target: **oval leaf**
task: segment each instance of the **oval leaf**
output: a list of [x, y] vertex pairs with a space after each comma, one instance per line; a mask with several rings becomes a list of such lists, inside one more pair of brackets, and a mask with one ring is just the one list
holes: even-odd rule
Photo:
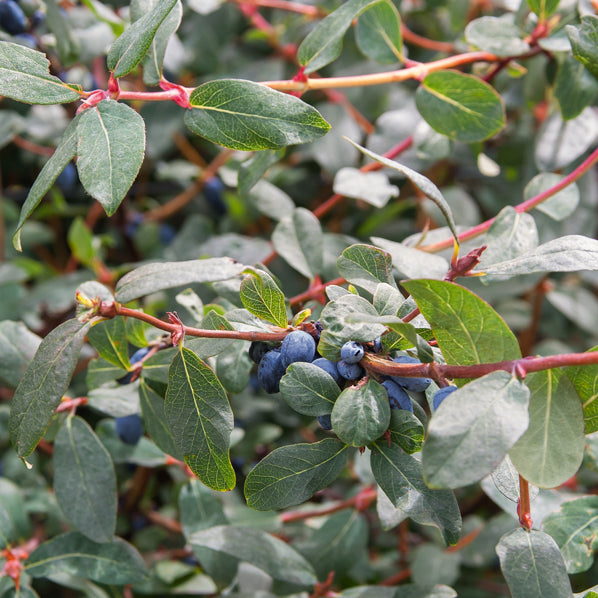
[[265, 272], [260, 270], [251, 270], [241, 283], [240, 292], [240, 298], [245, 308], [251, 313], [282, 328], [287, 328], [287, 319], [284, 295], [271, 276]]
[[470, 143], [490, 138], [503, 128], [505, 124], [504, 106], [500, 97], [492, 87], [474, 76], [454, 71], [432, 72], [426, 76], [416, 93], [416, 104], [419, 112], [429, 125], [435, 130], [454, 140]]
[[356, 35], [357, 42], [362, 52], [369, 57], [381, 63], [394, 63], [401, 59], [402, 53], [402, 44], [401, 23], [399, 13], [391, 2], [381, 1], [372, 5], [360, 16], [357, 24]]
[[393, 287], [397, 288], [392, 273], [392, 258], [387, 252], [372, 246], [363, 244], [354, 244], [344, 250], [337, 260], [337, 268], [340, 275], [352, 284], [363, 288], [373, 294], [375, 294], [381, 282]]
[[311, 444], [299, 444], [286, 446], [276, 449], [259, 462], [250, 472], [245, 482], [245, 494], [248, 506], [257, 510], [265, 510], [280, 509], [299, 504], [310, 498], [313, 494], [329, 485], [340, 473], [344, 467], [347, 459], [347, 446], [337, 440], [330, 438]]
[[247, 151], [269, 149], [278, 149], [291, 145], [310, 142], [322, 136], [330, 129], [330, 125], [324, 120], [317, 110], [299, 99], [251, 81], [232, 79], [221, 79], [206, 83], [198, 87], [191, 93], [190, 99], [191, 109], [185, 114], [185, 123], [191, 131], [208, 140], [232, 149]]
[[77, 168], [79, 177], [86, 191], [101, 203], [108, 216], [113, 215], [136, 178], [144, 158], [145, 148], [145, 125], [141, 116], [130, 107], [112, 100], [103, 100], [95, 106], [84, 111], [77, 126], [78, 144], [78, 153]]
[[280, 392], [287, 403], [297, 412], [305, 415], [318, 416], [330, 413], [341, 390], [330, 374], [313, 364], [304, 362], [291, 363], [280, 382]]

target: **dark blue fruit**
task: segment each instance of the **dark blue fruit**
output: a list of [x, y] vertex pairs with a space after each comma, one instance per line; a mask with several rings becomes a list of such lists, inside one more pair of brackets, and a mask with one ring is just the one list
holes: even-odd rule
[[163, 245], [169, 245], [174, 239], [176, 235], [176, 229], [168, 224], [164, 223], [159, 226], [159, 236], [160, 240]]
[[354, 364], [359, 362], [363, 358], [364, 354], [364, 350], [363, 346], [359, 343], [355, 341], [347, 341], [341, 348], [340, 354], [341, 358], [345, 363], [350, 364]]
[[222, 197], [222, 193], [225, 187], [221, 180], [218, 177], [214, 176], [205, 181], [203, 190], [205, 198], [208, 204], [217, 215], [222, 216], [227, 213], [227, 207]]
[[453, 392], [457, 390], [457, 386], [448, 386], [441, 388], [434, 394], [433, 399], [433, 410], [435, 411], [440, 405], [444, 399], [448, 396]]
[[332, 429], [331, 419], [331, 415], [329, 414], [324, 414], [326, 415], [318, 416], [317, 419], [320, 425], [324, 430], [328, 431]]
[[60, 173], [56, 179], [56, 184], [63, 192], [67, 192], [73, 189], [77, 182], [78, 178], [77, 171], [75, 165], [70, 161], [66, 166], [64, 170]]
[[281, 352], [282, 362], [285, 368], [292, 363], [299, 362], [311, 362], [314, 358], [316, 350], [316, 344], [314, 338], [306, 332], [302, 331], [293, 331], [286, 336], [281, 345]]
[[[131, 365], [132, 365], [140, 361], [147, 355], [149, 351], [149, 347], [145, 347], [138, 350], [131, 356], [130, 361]], [[125, 385], [131, 383], [134, 372], [130, 371], [122, 377], [117, 380], [118, 384]]]
[[336, 363], [329, 360], [322, 357], [315, 359], [312, 363], [326, 372], [333, 378], [338, 385], [342, 384], [343, 379], [339, 373]]
[[282, 363], [281, 352], [277, 350], [273, 350], [264, 354], [258, 366], [257, 377], [260, 384], [265, 391], [270, 394], [278, 392], [280, 381], [285, 372], [286, 368]]
[[0, 26], [7, 32], [12, 35], [16, 35], [25, 32], [27, 25], [27, 19], [22, 9], [12, 0], [2, 0], [0, 3]]
[[133, 237], [136, 233], [144, 219], [144, 217], [141, 213], [133, 212], [128, 215], [126, 223], [124, 229], [125, 234], [129, 237]]
[[118, 436], [121, 440], [123, 442], [130, 445], [136, 445], [143, 434], [144, 431], [141, 419], [138, 414], [132, 414], [127, 416], [121, 417], [115, 419], [115, 428]]
[[273, 349], [273, 346], [261, 341], [253, 341], [250, 345], [248, 353], [250, 357], [254, 363], [259, 364], [264, 354]]
[[13, 41], [21, 45], [28, 47], [32, 49], [37, 49], [37, 41], [32, 35], [27, 33], [19, 34], [14, 36]]
[[377, 353], [381, 352], [382, 348], [382, 342], [381, 337], [377, 337], [373, 342], [373, 347], [375, 352]]
[[342, 360], [337, 363], [337, 368], [339, 373], [344, 379], [349, 380], [355, 380], [361, 378], [363, 375], [363, 371], [362, 367], [358, 364], [349, 364]]
[[[431, 378], [423, 378], [407, 377], [391, 376], [392, 380], [406, 389], [411, 391], [424, 392], [431, 382]], [[422, 363], [418, 359], [408, 356], [403, 355], [393, 358], [394, 363], [411, 364], [418, 364]]]
[[413, 406], [410, 397], [404, 389], [392, 380], [389, 379], [382, 382], [382, 386], [386, 389], [388, 395], [390, 407], [392, 409], [401, 409], [409, 411], [413, 413]]

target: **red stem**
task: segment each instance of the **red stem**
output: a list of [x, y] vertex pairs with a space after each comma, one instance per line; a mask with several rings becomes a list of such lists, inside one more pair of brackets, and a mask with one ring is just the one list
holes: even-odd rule
[[324, 283], [310, 287], [308, 290], [291, 298], [290, 298], [289, 302], [291, 306], [297, 305], [315, 297], [329, 286], [332, 285], [339, 285], [343, 284], [347, 282], [344, 278], [340, 277]]
[[242, 4], [280, 9], [305, 15], [313, 18], [325, 16], [325, 12], [314, 6], [304, 4], [288, 0], [232, 0], [238, 4]]

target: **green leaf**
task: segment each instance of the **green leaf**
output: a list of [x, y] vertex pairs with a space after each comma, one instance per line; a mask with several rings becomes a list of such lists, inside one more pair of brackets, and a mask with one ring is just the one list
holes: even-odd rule
[[63, 573], [88, 578], [98, 582], [113, 585], [134, 584], [143, 581], [147, 575], [147, 570], [142, 558], [135, 548], [120, 538], [114, 538], [111, 542], [99, 544], [94, 542], [77, 532], [70, 532], [54, 538], [41, 544], [29, 557], [24, 563], [26, 573], [34, 577], [44, 577], [59, 573]]
[[29, 520], [29, 515], [23, 507], [25, 500], [22, 490], [15, 484], [2, 476], [0, 479], [0, 549], [3, 550], [12, 546], [23, 542], [31, 536], [31, 524]]
[[504, 321], [489, 305], [470, 291], [453, 283], [433, 280], [416, 280], [407, 282], [402, 285], [411, 293], [423, 315], [430, 324], [439, 346], [447, 363], [463, 365], [486, 363], [519, 358], [521, 354], [517, 340]]
[[67, 234], [67, 240], [70, 250], [73, 255], [82, 265], [93, 268], [96, 253], [93, 246], [93, 233], [86, 225], [82, 217], [77, 217], [72, 222]]
[[363, 385], [346, 388], [339, 396], [334, 405], [331, 416], [333, 428], [339, 439], [347, 444], [358, 447], [365, 446], [378, 438], [388, 429], [390, 421], [390, 409], [387, 391], [377, 382], [369, 378]]
[[530, 423], [528, 429], [511, 450], [509, 455], [514, 465], [523, 477], [533, 484], [541, 488], [553, 488], [565, 482], [575, 474], [582, 462], [585, 446], [583, 413], [579, 398], [568, 377], [560, 370], [548, 370], [527, 375], [526, 382], [531, 392], [529, 408]]
[[71, 523], [84, 535], [95, 542], [108, 542], [112, 540], [116, 525], [117, 503], [116, 478], [113, 464], [110, 456], [92, 429], [82, 418], [72, 416], [67, 418], [57, 435], [54, 444], [53, 462], [54, 466], [54, 488], [58, 504]]
[[[182, 17], [182, 3], [178, 0], [162, 22], [156, 31], [146, 54], [143, 59], [143, 77], [145, 85], [158, 85], [162, 75], [162, 66], [167, 45], [171, 37], [179, 27]], [[130, 9], [132, 23], [141, 19], [149, 12], [155, 9], [159, 4], [160, 0], [136, 0], [131, 3]]]
[[24, 458], [30, 455], [43, 435], [56, 409], [69, 385], [72, 374], [76, 366], [83, 341], [89, 328], [89, 324], [85, 324], [76, 319], [72, 319], [65, 322], [50, 332], [42, 341], [33, 359], [29, 364], [12, 400], [8, 425], [11, 441], [20, 458]]
[[598, 93], [598, 83], [587, 68], [570, 54], [566, 54], [561, 59], [554, 86], [554, 95], [558, 102], [563, 120], [567, 120], [578, 117], [584, 109], [593, 103]]
[[356, 30], [356, 38], [358, 46], [365, 55], [381, 63], [396, 63], [402, 57], [402, 41], [400, 16], [394, 5], [385, 1], [380, 1], [372, 5], [359, 17]]
[[470, 21], [465, 30], [465, 38], [468, 43], [480, 49], [494, 54], [498, 56], [509, 57], [524, 54], [529, 51], [530, 47], [528, 43], [522, 39], [522, 32], [518, 26], [514, 23], [511, 15], [501, 17], [486, 16]]
[[305, 66], [305, 73], [310, 73], [319, 69], [336, 59], [340, 54], [342, 47], [342, 38], [354, 19], [372, 5], [378, 4], [381, 0], [349, 0], [325, 18], [308, 34], [299, 47], [297, 57], [300, 65]]
[[153, 9], [138, 20], [134, 22], [114, 41], [109, 50], [107, 60], [108, 69], [118, 78], [128, 74], [143, 58], [149, 49], [158, 29], [175, 5], [178, 0], [159, 0]]
[[101, 203], [108, 216], [113, 215], [136, 178], [144, 158], [145, 148], [145, 125], [142, 117], [127, 105], [111, 100], [103, 100], [95, 106], [87, 109], [82, 113], [77, 128], [78, 143], [77, 156], [77, 168], [80, 180], [87, 192]]
[[446, 488], [457, 488], [477, 482], [494, 470], [504, 458], [509, 450], [526, 430], [529, 422], [528, 411], [529, 389], [507, 372], [496, 371], [469, 383], [448, 396], [434, 413], [429, 423], [422, 455], [423, 475], [429, 487]]
[[447, 544], [454, 544], [459, 540], [461, 528], [461, 518], [458, 505], [453, 492], [449, 490], [434, 490], [429, 488], [422, 479], [421, 464], [413, 457], [404, 453], [401, 449], [394, 445], [389, 446], [384, 439], [372, 445], [371, 465], [373, 474], [377, 482], [394, 506], [400, 508], [411, 518], [422, 525], [431, 525], [438, 528], [441, 532], [444, 540]]
[[79, 93], [65, 84], [59, 79], [49, 74], [50, 63], [42, 53], [21, 45], [0, 40], [0, 95], [8, 97], [18, 101], [33, 104], [56, 104], [77, 101], [80, 97]]
[[484, 273], [494, 279], [500, 280], [518, 275], [542, 272], [569, 272], [585, 270], [598, 270], [598, 241], [585, 236], [575, 235], [567, 235], [540, 245], [534, 250], [512, 259], [484, 267]]
[[21, 379], [27, 366], [32, 359], [41, 341], [41, 338], [29, 330], [23, 323], [7, 320], [0, 322], [0, 382], [12, 388], [16, 387]]
[[244, 391], [250, 383], [250, 377], [252, 368], [254, 364], [249, 356], [248, 351], [250, 343], [241, 340], [235, 341], [216, 357], [216, 374], [226, 391], [233, 394], [238, 394]]
[[[18, 251], [22, 251], [20, 238], [22, 226], [54, 183], [59, 174], [64, 170], [67, 165], [75, 156], [77, 152], [77, 128], [80, 116], [76, 116], [68, 125], [55, 151], [45, 164], [29, 191], [26, 199], [22, 207], [17, 227], [13, 236], [13, 245]], [[3, 42], [0, 42], [1, 49]]]
[[436, 185], [430, 179], [406, 166], [384, 157], [369, 150], [363, 147], [349, 139], [345, 138], [350, 143], [365, 155], [391, 169], [402, 174], [418, 189], [427, 197], [436, 204], [446, 219], [449, 227], [457, 243], [458, 243], [458, 237], [452, 213], [449, 205]]
[[[378, 318], [378, 313], [371, 303], [364, 298], [357, 295], [347, 294], [327, 304], [322, 311], [320, 319], [324, 328], [323, 338], [327, 338], [332, 335], [340, 339], [361, 341], [366, 342], [371, 341], [385, 332], [387, 327], [376, 323], [370, 323], [372, 319]], [[339, 346], [343, 345], [344, 340]]]
[[563, 558], [555, 541], [547, 534], [534, 530], [529, 531], [520, 528], [503, 535], [496, 549], [500, 562], [502, 572], [508, 584], [513, 598], [572, 598], [572, 593]]
[[330, 127], [317, 110], [296, 97], [282, 93], [255, 82], [233, 79], [221, 79], [208, 82], [198, 87], [191, 93], [190, 102], [192, 109], [185, 114], [185, 123], [191, 131], [208, 140], [232, 149], [247, 151], [269, 149], [279, 149], [286, 146], [310, 142], [326, 134]]
[[[234, 341], [234, 339], [200, 338], [194, 338], [190, 337], [185, 340], [186, 347], [190, 349], [201, 359], [205, 359], [219, 354], [226, 350]], [[210, 310], [205, 316], [201, 323], [202, 329], [215, 330], [227, 330], [232, 331], [234, 328], [225, 317], [219, 314], [214, 310]]]
[[292, 215], [281, 219], [276, 226], [272, 234], [272, 242], [275, 250], [290, 265], [304, 276], [311, 279], [322, 271], [323, 263], [323, 254], [322, 250], [323, 240], [322, 230], [319, 221], [312, 212], [304, 208], [298, 208], [293, 211]]
[[393, 316], [397, 314], [401, 306], [405, 300], [403, 296], [397, 288], [386, 283], [379, 283], [374, 290], [373, 305], [377, 312], [382, 316]]
[[[580, 200], [579, 187], [574, 183], [569, 185], [535, 207], [538, 210], [546, 214], [556, 221], [561, 221], [567, 218], [574, 212], [578, 205]], [[526, 186], [524, 192], [524, 199], [526, 201], [555, 186], [562, 181], [565, 177], [555, 173], [540, 173], [533, 178]]]
[[245, 266], [225, 257], [226, 258], [212, 258], [174, 262], [164, 262], [145, 264], [133, 270], [121, 278], [116, 285], [116, 300], [125, 303], [141, 297], [158, 291], [194, 283], [201, 283], [212, 282], [230, 279], [240, 274]]
[[250, 190], [254, 187], [271, 166], [280, 160], [284, 154], [284, 150], [263, 150], [255, 153], [250, 159], [243, 162], [239, 168], [238, 175], [238, 187], [239, 193], [243, 196], [248, 194]]
[[46, 3], [46, 20], [49, 30], [54, 34], [56, 41], [56, 47], [60, 60], [64, 66], [70, 66], [79, 58], [81, 41], [75, 36], [70, 23], [66, 18], [67, 12], [61, 9], [56, 0], [48, 0]]
[[[598, 365], [586, 365], [584, 366], [571, 366], [565, 369], [567, 375], [573, 384], [582, 404], [585, 424], [585, 433], [588, 434], [598, 431]], [[593, 347], [592, 351], [598, 350], [598, 347]]]
[[225, 392], [212, 370], [207, 366], [189, 349], [182, 348], [175, 357], [169, 369], [169, 380], [164, 408], [166, 417], [176, 444], [187, 464], [203, 483], [214, 490], [224, 491], [232, 489], [235, 484], [235, 474], [229, 459], [228, 451], [233, 423], [233, 415]]
[[312, 588], [317, 581], [312, 566], [298, 553], [291, 546], [279, 539], [258, 529], [221, 525], [193, 533], [188, 540], [193, 547], [198, 546], [224, 553], [236, 559], [247, 562], [268, 574], [275, 579], [297, 586], [308, 588]]
[[574, 56], [594, 77], [598, 79], [598, 17], [594, 15], [584, 15], [581, 20], [581, 26], [567, 25], [565, 29], [570, 42]]
[[335, 439], [329, 438], [313, 444], [295, 444], [281, 447], [270, 453], [251, 470], [245, 482], [245, 494], [248, 506], [257, 510], [267, 510], [280, 509], [299, 504], [307, 500], [318, 491], [328, 486], [343, 471], [347, 458], [347, 446]]
[[592, 566], [594, 559], [594, 553], [598, 548], [598, 496], [585, 496], [563, 503], [558, 511], [551, 513], [544, 519], [542, 527], [544, 532], [548, 533], [556, 541], [565, 562], [569, 574], [579, 573], [587, 570]]
[[341, 390], [330, 374], [313, 364], [304, 362], [297, 362], [290, 365], [280, 382], [280, 391], [284, 399], [292, 409], [304, 415], [317, 416], [323, 415], [331, 412], [335, 402]]
[[527, 0], [528, 4], [532, 10], [542, 21], [549, 17], [557, 8], [559, 4], [560, 0]]
[[102, 358], [116, 366], [125, 369], [129, 369], [130, 365], [128, 353], [128, 341], [126, 336], [125, 323], [124, 318], [116, 317], [109, 320], [100, 321], [91, 328], [88, 333], [88, 339], [91, 344], [97, 351]]
[[360, 244], [354, 244], [344, 250], [337, 261], [337, 268], [340, 275], [350, 283], [365, 289], [371, 293], [375, 293], [381, 283], [385, 283], [392, 287], [397, 288], [392, 273], [392, 263], [391, 256], [386, 252], [370, 245]]
[[149, 435], [159, 448], [166, 454], [182, 460], [182, 457], [177, 448], [170, 429], [167, 423], [164, 405], [164, 399], [151, 389], [142, 376], [139, 386], [139, 393], [140, 405], [145, 429]]
[[264, 271], [258, 270], [250, 270], [242, 281], [240, 289], [240, 298], [245, 308], [251, 313], [262, 319], [270, 322], [281, 328], [287, 328], [287, 317], [285, 305], [285, 298], [283, 293], [270, 275]]
[[491, 86], [474, 76], [455, 71], [446, 70], [431, 73], [426, 76], [417, 91], [415, 96], [417, 108], [421, 115], [434, 130], [454, 140], [470, 143], [487, 139], [499, 132], [505, 125], [504, 105], [501, 98]]
[[406, 410], [398, 409], [392, 409], [389, 430], [391, 442], [410, 454], [420, 451], [423, 445], [424, 437], [424, 429], [423, 425], [417, 417], [412, 413]]
[[390, 199], [399, 195], [399, 189], [395, 185], [391, 185], [386, 174], [379, 172], [361, 172], [358, 168], [346, 167], [340, 169], [336, 174], [334, 180], [333, 189], [334, 193], [364, 201], [378, 208], [384, 207]]

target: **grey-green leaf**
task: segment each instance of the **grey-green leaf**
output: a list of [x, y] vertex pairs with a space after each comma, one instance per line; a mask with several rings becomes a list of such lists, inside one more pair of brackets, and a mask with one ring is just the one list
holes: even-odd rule
[[280, 220], [272, 234], [272, 241], [274, 248], [283, 259], [296, 270], [306, 277], [310, 279], [321, 272], [323, 264], [323, 235], [319, 220], [314, 216], [312, 212], [304, 208], [296, 208], [292, 214]]
[[285, 401], [297, 412], [305, 415], [318, 416], [330, 413], [340, 393], [340, 388], [331, 376], [322, 369], [310, 363], [298, 362], [290, 365], [280, 382], [280, 391]]
[[107, 66], [116, 78], [121, 77], [129, 73], [143, 58], [147, 52], [158, 29], [175, 5], [178, 0], [159, 0], [153, 9], [138, 20], [132, 23], [115, 41], [110, 48], [107, 59]]
[[232, 489], [235, 484], [235, 474], [230, 461], [228, 452], [231, 432], [233, 428], [233, 415], [224, 389], [210, 368], [206, 365], [189, 349], [182, 348], [175, 357], [169, 369], [169, 379], [165, 403], [165, 414], [177, 447], [191, 469], [205, 485], [216, 490], [223, 491]]
[[145, 155], [145, 126], [143, 118], [134, 110], [125, 104], [110, 100], [103, 100], [95, 106], [85, 110], [81, 116], [77, 127], [78, 145], [77, 152], [78, 156], [77, 167], [79, 177], [86, 191], [101, 203], [108, 216], [113, 215], [137, 176]]
[[[562, 221], [571, 215], [578, 206], [580, 198], [579, 187], [574, 183], [569, 185], [535, 207], [538, 210], [550, 216], [553, 220]], [[562, 181], [566, 177], [553, 173], [540, 173], [533, 178], [526, 186], [524, 192], [524, 200], [528, 200], [553, 187]]]
[[449, 490], [435, 490], [428, 488], [422, 477], [421, 464], [413, 457], [404, 453], [401, 449], [394, 445], [388, 446], [385, 440], [375, 443], [372, 447], [371, 463], [372, 471], [377, 482], [394, 506], [400, 508], [413, 520], [423, 525], [431, 525], [437, 527], [441, 532], [446, 544], [455, 544], [459, 539], [461, 528], [461, 517], [458, 505], [453, 492]]
[[89, 341], [103, 359], [116, 366], [125, 369], [129, 369], [130, 365], [128, 354], [128, 341], [126, 336], [125, 321], [123, 317], [117, 317], [109, 320], [100, 321], [91, 328], [88, 334]]
[[240, 294], [241, 301], [246, 309], [251, 313], [282, 328], [287, 328], [287, 318], [285, 304], [285, 298], [283, 293], [274, 280], [268, 273], [260, 270], [250, 270], [241, 283]]
[[563, 503], [558, 511], [551, 513], [543, 520], [542, 530], [547, 533], [556, 541], [565, 562], [568, 573], [573, 574], [588, 570], [592, 566], [594, 559], [594, 553], [598, 547], [598, 496], [585, 496]]
[[587, 15], [582, 17], [580, 28], [570, 24], [566, 26], [566, 31], [570, 41], [574, 56], [579, 61], [598, 79], [598, 17], [594, 15]]
[[205, 547], [215, 551], [222, 552], [236, 559], [247, 562], [260, 569], [275, 579], [297, 586], [307, 588], [313, 587], [317, 580], [312, 566], [288, 544], [258, 529], [221, 525], [193, 533], [188, 540], [191, 545]]
[[74, 319], [65, 322], [56, 328], [43, 339], [33, 359], [28, 366], [12, 400], [10, 416], [8, 425], [11, 441], [18, 455], [23, 458], [32, 452], [43, 435], [55, 411], [69, 385], [71, 376], [77, 363], [80, 350], [89, 325]]
[[198, 87], [191, 93], [190, 102], [192, 109], [185, 114], [185, 123], [191, 131], [215, 143], [234, 149], [245, 151], [282, 148], [286, 146], [304, 143], [315, 140], [327, 133], [330, 127], [316, 109], [297, 98], [277, 91], [255, 82], [235, 79], [221, 79], [205, 83]]
[[387, 252], [370, 245], [360, 244], [354, 244], [344, 250], [337, 260], [337, 267], [339, 274], [349, 282], [365, 289], [371, 293], [375, 293], [381, 282], [396, 288], [396, 284], [392, 272], [392, 258]]
[[347, 446], [335, 439], [329, 438], [313, 444], [298, 444], [281, 447], [270, 453], [253, 468], [246, 479], [245, 492], [248, 506], [258, 510], [267, 510], [280, 509], [302, 503], [318, 491], [328, 486], [340, 473], [344, 467], [347, 459]]
[[26, 199], [22, 207], [18, 223], [13, 238], [13, 246], [21, 252], [20, 232], [23, 225], [27, 219], [38, 205], [44, 196], [53, 184], [56, 179], [66, 166], [75, 156], [77, 152], [77, 128], [80, 116], [76, 116], [68, 125], [55, 151], [45, 164], [29, 191]]
[[514, 56], [525, 53], [529, 50], [530, 46], [523, 38], [522, 32], [514, 22], [512, 16], [509, 15], [501, 17], [486, 16], [470, 21], [465, 30], [465, 37], [468, 43], [473, 45], [484, 51], [490, 52], [498, 56]]
[[529, 389], [507, 372], [496, 371], [469, 383], [448, 396], [434, 413], [430, 421], [422, 454], [423, 475], [429, 487], [456, 488], [479, 481], [497, 467], [510, 449], [526, 430], [529, 422], [528, 411]]
[[133, 270], [121, 278], [116, 285], [116, 300], [125, 303], [151, 293], [170, 288], [197, 283], [213, 282], [230, 279], [240, 274], [245, 266], [225, 257], [226, 258], [212, 258], [174, 262], [163, 262], [146, 264]]
[[25, 46], [4, 41], [0, 41], [0, 95], [8, 97], [18, 101], [33, 104], [55, 104], [75, 101], [80, 98], [79, 93], [65, 84], [59, 79], [49, 74], [49, 62], [43, 53], [31, 49]]
[[98, 542], [109, 542], [113, 537], [116, 523], [117, 503], [116, 478], [113, 463], [107, 451], [87, 422], [79, 417], [68, 417], [56, 436], [53, 455], [54, 469], [54, 488], [57, 500], [62, 510], [74, 526], [89, 539]]
[[356, 31], [356, 39], [359, 47], [365, 55], [381, 63], [395, 63], [402, 58], [402, 44], [401, 23], [399, 14], [393, 3], [382, 0], [371, 5], [359, 18]]
[[32, 359], [42, 339], [32, 332], [21, 322], [17, 322], [6, 320], [0, 323], [0, 382], [10, 387], [15, 388], [19, 383], [27, 366]]
[[501, 569], [510, 589], [513, 598], [572, 598], [572, 592], [570, 583], [562, 556], [556, 543], [550, 536], [542, 532], [534, 530], [529, 531], [519, 528], [504, 535], [497, 546], [496, 551], [500, 560]]
[[78, 532], [70, 532], [54, 538], [41, 544], [29, 557], [24, 563], [24, 570], [33, 577], [44, 577], [57, 573], [66, 573], [91, 579], [98, 582], [113, 585], [134, 584], [143, 581], [147, 575], [147, 569], [141, 556], [132, 545], [119, 538], [115, 538], [110, 542], [101, 544], [94, 542]]

